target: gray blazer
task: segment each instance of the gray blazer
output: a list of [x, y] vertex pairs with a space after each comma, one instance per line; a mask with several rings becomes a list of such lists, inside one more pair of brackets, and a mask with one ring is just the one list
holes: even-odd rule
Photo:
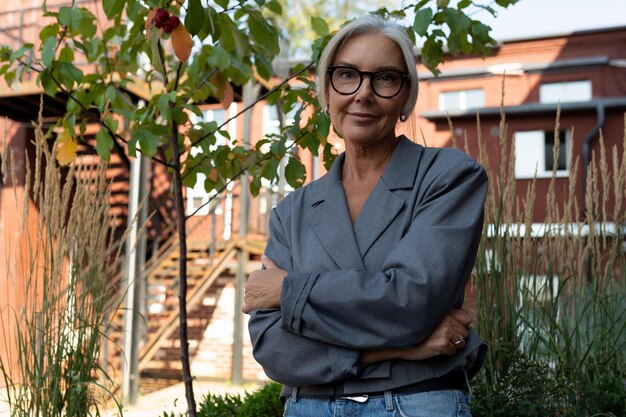
[[484, 344], [472, 329], [464, 348], [451, 357], [441, 356], [421, 361], [392, 360], [368, 365], [359, 363], [359, 350], [414, 346], [427, 338], [451, 309], [462, 307], [465, 287], [473, 267], [483, 224], [483, 207], [487, 189], [486, 170], [460, 150], [425, 148], [401, 136], [399, 142], [381, 178], [371, 193], [353, 226], [341, 182], [341, 171], [344, 155], [340, 155], [325, 176], [290, 194], [273, 210], [270, 221], [270, 236], [265, 254], [288, 273], [281, 289], [281, 309], [261, 309], [252, 311], [249, 324], [254, 356], [271, 379], [291, 387], [312, 385], [342, 381], [345, 394], [390, 389], [440, 376], [455, 368], [464, 366], [472, 377], [477, 371], [484, 355]]

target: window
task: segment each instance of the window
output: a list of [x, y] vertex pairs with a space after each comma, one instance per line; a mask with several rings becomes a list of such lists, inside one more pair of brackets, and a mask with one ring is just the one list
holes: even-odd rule
[[[278, 110], [276, 105], [266, 105], [263, 109], [263, 131], [264, 135], [273, 134], [280, 134], [280, 128], [281, 128], [279, 115]], [[295, 115], [298, 109], [297, 107], [294, 107], [289, 113], [283, 116], [283, 126], [287, 126], [293, 124]]]
[[[263, 109], [263, 135], [281, 135], [281, 122], [278, 111], [279, 111], [276, 105], [266, 105]], [[287, 193], [294, 190], [285, 182], [283, 173], [289, 157], [286, 155], [280, 163], [279, 172], [279, 188], [281, 189], [281, 193]], [[288, 126], [294, 123], [294, 119], [295, 115], [298, 110], [298, 107], [294, 107], [289, 113], [283, 115], [282, 126]], [[271, 188], [272, 184], [265, 179], [262, 179], [262, 185], [266, 188]], [[270, 144], [266, 143], [261, 148], [261, 152], [269, 152]], [[285, 144], [288, 148], [294, 144], [293, 140], [287, 139]]]
[[[515, 175], [517, 179], [527, 179], [532, 178], [536, 175], [539, 178], [551, 177], [554, 163], [554, 146], [555, 142], [554, 131], [524, 131], [515, 133]], [[565, 131], [559, 131], [559, 146], [557, 158], [557, 166], [556, 177], [568, 177], [568, 160], [567, 156], [568, 144], [568, 136]]]
[[[222, 210], [221, 203], [207, 204], [210, 198], [214, 196], [216, 192], [206, 193], [204, 185], [207, 176], [198, 172], [195, 187], [187, 187], [187, 194], [186, 215], [192, 215], [195, 211], [195, 215], [208, 215], [214, 206], [215, 214], [222, 215]], [[231, 107], [228, 112], [221, 108], [205, 110], [202, 111], [202, 117], [199, 117], [194, 114], [190, 115], [191, 122], [195, 124], [201, 122], [216, 122], [218, 127], [223, 125], [227, 120], [228, 114], [232, 114], [236, 111], [236, 107]], [[227, 130], [232, 137], [234, 137], [236, 125], [232, 120], [219, 130]], [[190, 153], [195, 156], [201, 150], [197, 146], [191, 148]], [[226, 141], [227, 139], [218, 134], [217, 136], [218, 140]], [[231, 106], [237, 106], [234, 102]]]
[[539, 339], [548, 339], [550, 332], [548, 321], [546, 321], [545, 312], [556, 312], [556, 320], [560, 315], [559, 306], [554, 304], [558, 297], [560, 286], [560, 281], [558, 276], [535, 275], [520, 277], [517, 296], [518, 296], [517, 332], [521, 339], [521, 349], [523, 350], [534, 343]]
[[558, 103], [584, 101], [588, 101], [592, 99], [592, 88], [591, 81], [587, 80], [581, 81], [560, 82], [554, 83], [545, 83], [540, 86], [540, 103]]
[[213, 207], [216, 215], [222, 215], [221, 205], [218, 200], [208, 205], [209, 200], [214, 197], [216, 193], [214, 190], [209, 193], [206, 192], [204, 185], [206, 178], [205, 174], [198, 173], [196, 183], [193, 188], [189, 187], [187, 189], [187, 194], [186, 215], [188, 216], [193, 214], [198, 215], [208, 215]]
[[439, 94], [439, 110], [445, 111], [464, 110], [472, 108], [479, 108], [484, 106], [484, 93], [482, 89], [473, 89], [469, 90], [463, 90], [443, 92]]

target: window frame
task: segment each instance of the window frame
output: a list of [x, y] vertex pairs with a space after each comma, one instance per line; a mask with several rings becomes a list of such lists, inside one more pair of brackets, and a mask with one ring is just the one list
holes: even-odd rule
[[[514, 132], [515, 150], [515, 164], [514, 169], [515, 179], [551, 178], [553, 174], [552, 166], [546, 166], [547, 161], [546, 152], [546, 144], [547, 134], [555, 132], [552, 130], [545, 130], [538, 129], [534, 130], [522, 130]], [[566, 130], [559, 130], [559, 136], [564, 136], [560, 140], [559, 148], [560, 152], [564, 152], [565, 164], [565, 168], [557, 170], [555, 174], [555, 178], [569, 178], [570, 172], [569, 160], [571, 132]], [[528, 142], [534, 142], [531, 146], [536, 149], [529, 149]], [[534, 163], [534, 168], [530, 168], [529, 164]], [[526, 143], [522, 147], [522, 140]]]

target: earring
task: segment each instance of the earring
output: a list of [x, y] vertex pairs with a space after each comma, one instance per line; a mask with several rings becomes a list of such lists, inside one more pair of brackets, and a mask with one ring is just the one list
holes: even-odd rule
[[328, 117], [329, 115], [329, 110], [328, 106], [326, 106], [323, 111]]
[[401, 114], [399, 118], [400, 121], [402, 122], [406, 122], [406, 121], [408, 118], [408, 116], [403, 114]]

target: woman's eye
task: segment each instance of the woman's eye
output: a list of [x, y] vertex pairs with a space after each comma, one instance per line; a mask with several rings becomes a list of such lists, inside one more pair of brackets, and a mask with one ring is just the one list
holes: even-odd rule
[[385, 72], [387, 73], [382, 73], [378, 74], [377, 79], [378, 80], [382, 82], [388, 83], [392, 83], [396, 81], [398, 77], [395, 73]]
[[349, 79], [353, 78], [357, 77], [356, 76], [354, 71], [344, 70], [339, 73], [339, 74], [341, 78]]

